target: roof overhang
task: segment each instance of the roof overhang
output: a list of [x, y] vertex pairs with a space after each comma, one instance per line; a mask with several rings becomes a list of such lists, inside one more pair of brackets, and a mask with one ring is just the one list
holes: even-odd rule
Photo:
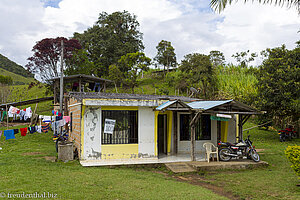
[[154, 110], [159, 111], [163, 111], [163, 112], [167, 110], [172, 111], [189, 111], [193, 109], [190, 106], [183, 102], [179, 100], [175, 100], [173, 101], [168, 101], [159, 106]]

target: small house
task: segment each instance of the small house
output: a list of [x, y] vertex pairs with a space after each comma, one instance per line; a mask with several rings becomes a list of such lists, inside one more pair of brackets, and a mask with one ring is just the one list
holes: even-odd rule
[[[81, 165], [88, 166], [131, 164], [160, 163], [179, 161], [189, 161], [192, 148], [194, 149], [196, 160], [202, 159], [204, 155], [204, 151], [203, 144], [210, 141], [216, 145], [219, 140], [231, 142], [235, 142], [242, 138], [242, 126], [252, 114], [261, 114], [258, 111], [244, 104], [233, 100], [215, 101], [205, 101], [194, 98], [179, 96], [153, 95], [149, 95], [89, 92], [69, 92], [66, 108], [68, 113], [71, 117], [71, 125], [69, 131], [69, 140], [73, 141], [78, 152]], [[194, 119], [195, 137], [191, 139], [191, 123]]]

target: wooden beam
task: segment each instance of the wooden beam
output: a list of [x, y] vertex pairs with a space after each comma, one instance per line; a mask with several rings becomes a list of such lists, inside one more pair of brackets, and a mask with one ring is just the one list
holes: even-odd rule
[[206, 111], [202, 113], [204, 113], [210, 114], [211, 113], [227, 114], [238, 114], [249, 115], [260, 114], [264, 114], [263, 112], [255, 111], [251, 112], [237, 111]]
[[195, 157], [195, 126], [198, 121], [199, 117], [200, 116], [202, 112], [200, 111], [198, 111], [192, 119], [190, 123], [191, 129], [191, 139], [190, 137], [191, 141], [191, 161], [195, 161], [196, 160]]

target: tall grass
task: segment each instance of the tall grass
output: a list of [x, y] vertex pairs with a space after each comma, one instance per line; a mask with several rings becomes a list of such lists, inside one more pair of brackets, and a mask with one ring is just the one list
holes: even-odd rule
[[253, 71], [253, 69], [243, 68], [239, 66], [229, 65], [227, 66], [219, 66], [216, 70], [218, 93], [218, 98], [221, 99], [233, 99], [245, 102], [250, 102], [253, 95], [257, 94], [257, 90], [256, 85], [258, 81]]

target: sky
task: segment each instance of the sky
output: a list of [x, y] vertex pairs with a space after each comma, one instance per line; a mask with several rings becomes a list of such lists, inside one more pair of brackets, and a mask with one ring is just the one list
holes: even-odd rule
[[[254, 3], [235, 3], [226, 7], [222, 13], [216, 13], [209, 8], [209, 0], [25, 0], [0, 0], [0, 53], [24, 67], [28, 63], [27, 58], [32, 56], [32, 48], [36, 42], [45, 38], [72, 37], [74, 32], [82, 33], [95, 23], [100, 13], [104, 11], [108, 13], [125, 10], [136, 15], [140, 25], [140, 30], [143, 34], [143, 40], [145, 47], [145, 54], [152, 59], [157, 54], [156, 47], [161, 40], [166, 40], [172, 42], [179, 63], [187, 54], [194, 53], [208, 54], [212, 50], [217, 50], [224, 53], [227, 63], [234, 62], [232, 55], [242, 51], [259, 52], [267, 48], [279, 47], [284, 43], [288, 49], [294, 49], [296, 41], [300, 40], [300, 16], [295, 8], [288, 9], [284, 7]], [[253, 65], [259, 64], [259, 60]]]

